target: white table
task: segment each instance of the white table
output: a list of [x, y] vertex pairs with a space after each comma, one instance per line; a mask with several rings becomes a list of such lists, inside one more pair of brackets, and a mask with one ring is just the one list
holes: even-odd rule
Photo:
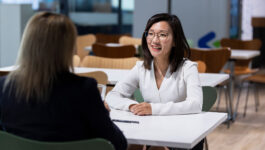
[[255, 57], [260, 55], [260, 51], [256, 50], [246, 50], [236, 49], [232, 49], [231, 52], [230, 60], [231, 59], [244, 60], [251, 59]]
[[[108, 76], [109, 84], [115, 85], [117, 82], [123, 79], [127, 76], [130, 70], [124, 69], [116, 69], [98, 68], [93, 68], [79, 67], [75, 67], [74, 70], [75, 73], [83, 73], [97, 71], [101, 71], [105, 72]], [[200, 73], [199, 75], [202, 87], [203, 86], [213, 86], [213, 87], [229, 79], [229, 75], [227, 74], [206, 73]], [[0, 68], [0, 71], [11, 71], [15, 70], [16, 67], [14, 66], [10, 66], [8, 67], [4, 67]]]
[[[96, 71], [101, 71], [105, 72], [108, 76], [109, 84], [113, 84], [114, 85], [119, 81], [123, 80], [129, 73], [130, 70], [124, 69], [115, 69], [97, 68], [91, 68], [79, 67], [75, 67], [75, 73], [82, 73]], [[202, 87], [203, 86], [213, 86], [213, 87], [229, 79], [229, 75], [227, 74], [206, 73], [200, 73], [199, 75]]]
[[139, 121], [139, 124], [133, 123], [125, 123], [115, 122], [116, 125], [121, 129], [127, 140], [129, 144], [134, 144], [160, 146], [165, 146], [169, 147], [191, 149], [197, 144], [219, 125], [227, 119], [227, 114], [225, 113], [207, 112], [203, 112], [199, 114], [180, 115], [162, 116], [136, 116], [129, 112], [117, 110], [111, 110], [110, 115], [111, 119], [130, 120]]
[[[117, 43], [116, 43], [107, 43], [104, 45], [111, 47], [119, 47], [124, 45]], [[90, 52], [92, 52], [92, 46], [87, 46], [83, 49]], [[136, 50], [136, 54], [140, 53], [138, 51], [138, 49], [139, 45], [134, 45], [134, 46]]]

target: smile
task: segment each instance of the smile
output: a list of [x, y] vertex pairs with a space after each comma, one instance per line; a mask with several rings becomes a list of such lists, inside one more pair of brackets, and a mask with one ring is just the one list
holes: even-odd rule
[[162, 48], [159, 46], [157, 46], [151, 45], [151, 47], [153, 50], [160, 51]]

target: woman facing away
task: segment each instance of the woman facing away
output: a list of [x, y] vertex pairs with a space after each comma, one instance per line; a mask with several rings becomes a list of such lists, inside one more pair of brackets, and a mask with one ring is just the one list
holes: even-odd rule
[[79, 77], [70, 72], [73, 68], [72, 61], [77, 33], [74, 24], [66, 17], [62, 15], [46, 12], [42, 12], [33, 16], [29, 21], [23, 35], [17, 63], [18, 69], [12, 72], [7, 76], [0, 78], [0, 125], [4, 131], [27, 138], [43, 141], [70, 141], [94, 138], [103, 138], [108, 140], [113, 144], [116, 149], [122, 150], [126, 149], [127, 145], [126, 139], [120, 130], [110, 121], [109, 112], [105, 109], [98, 90], [96, 81], [91, 78]]
[[[187, 59], [190, 54], [190, 50], [182, 28], [181, 23], [177, 16], [163, 13], [152, 16], [148, 21], [142, 36], [142, 45], [144, 56], [144, 62], [137, 62], [135, 66], [124, 80], [120, 81], [106, 97], [107, 104], [112, 108], [130, 111], [136, 115], [170, 115], [183, 114], [200, 113], [202, 109], [202, 89], [200, 83], [197, 67], [197, 64]], [[133, 94], [138, 87], [145, 102], [139, 103], [132, 99]], [[203, 148], [203, 140], [199, 145], [199, 147]]]

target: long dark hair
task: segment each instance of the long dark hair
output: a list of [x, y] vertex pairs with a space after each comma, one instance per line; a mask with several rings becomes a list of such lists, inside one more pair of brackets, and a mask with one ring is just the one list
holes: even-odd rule
[[165, 13], [161, 13], [153, 16], [149, 19], [145, 28], [145, 30], [142, 36], [142, 45], [144, 57], [144, 66], [145, 68], [150, 70], [153, 57], [150, 52], [147, 45], [146, 37], [145, 33], [148, 32], [152, 25], [158, 22], [162, 21], [166, 21], [169, 25], [171, 28], [173, 32], [173, 41], [176, 45], [171, 49], [169, 57], [169, 62], [171, 69], [171, 73], [175, 72], [181, 64], [185, 61], [184, 57], [190, 58], [190, 49], [183, 31], [181, 23], [179, 19], [176, 15], [172, 15]]

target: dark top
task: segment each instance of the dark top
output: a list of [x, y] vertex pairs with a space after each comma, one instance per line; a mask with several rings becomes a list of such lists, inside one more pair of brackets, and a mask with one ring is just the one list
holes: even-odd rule
[[[109, 116], [109, 112], [106, 110], [102, 101], [98, 90], [96, 81], [92, 78], [80, 77], [70, 73], [62, 73], [54, 83], [48, 103], [37, 103], [31, 98], [27, 104], [23, 98], [17, 99], [15, 98], [13, 89], [11, 94], [7, 94], [8, 92], [2, 92], [4, 83], [6, 77], [0, 77], [0, 128], [6, 131], [23, 137], [41, 141], [69, 141], [87, 139], [99, 137], [109, 140], [114, 146], [116, 150], [125, 150], [127, 146], [127, 142], [123, 134], [111, 120]], [[6, 88], [10, 90], [10, 87]]]

